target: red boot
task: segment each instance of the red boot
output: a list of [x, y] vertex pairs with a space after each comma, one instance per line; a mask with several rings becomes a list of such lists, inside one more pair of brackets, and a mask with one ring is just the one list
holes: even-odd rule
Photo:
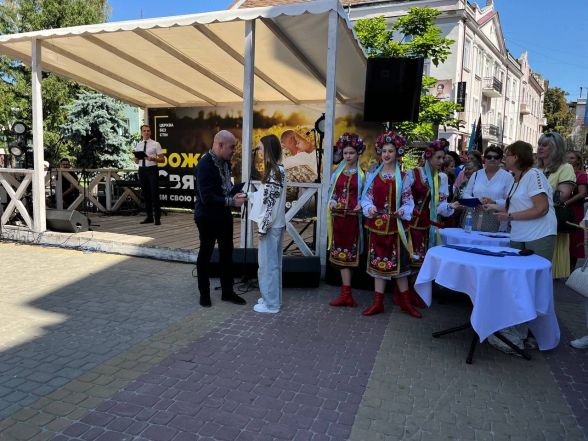
[[369, 316], [384, 312], [384, 297], [383, 293], [375, 292], [372, 305], [363, 311], [361, 315]]
[[399, 305], [401, 309], [413, 317], [417, 318], [421, 318], [422, 314], [418, 310], [414, 308], [410, 301], [410, 295], [408, 290], [400, 293], [399, 298]]
[[410, 302], [413, 306], [420, 308], [426, 308], [427, 305], [425, 303], [421, 298], [416, 292], [413, 287], [409, 288], [409, 292]]
[[330, 302], [329, 301], [329, 305], [338, 307], [339, 306], [355, 307], [359, 305], [353, 300], [351, 286], [342, 285], [340, 294], [338, 298]]

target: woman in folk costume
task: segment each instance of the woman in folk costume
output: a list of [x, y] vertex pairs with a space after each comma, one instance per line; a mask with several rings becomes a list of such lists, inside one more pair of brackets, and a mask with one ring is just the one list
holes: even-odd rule
[[[416, 270], [415, 277], [423, 262], [428, 249], [441, 243], [439, 229], [442, 225], [439, 222], [439, 216], [449, 217], [453, 214], [459, 202], [448, 203], [448, 178], [446, 174], [440, 171], [443, 163], [446, 152], [444, 147], [437, 140], [428, 145], [423, 154], [425, 161], [424, 166], [415, 168], [409, 172], [412, 183], [412, 191], [415, 207], [409, 229], [409, 233], [414, 255], [411, 264]], [[426, 306], [419, 296], [411, 289], [410, 299], [413, 305], [420, 307]]]
[[342, 284], [339, 297], [329, 303], [332, 306], [358, 306], [352, 296], [351, 286], [352, 268], [358, 267], [362, 244], [362, 229], [360, 197], [365, 179], [365, 175], [359, 164], [358, 158], [365, 149], [365, 145], [362, 139], [356, 133], [344, 133], [339, 139], [335, 146], [337, 156], [341, 156], [342, 160], [331, 177], [331, 184], [327, 214], [329, 242], [329, 260], [332, 264], [340, 269]]
[[363, 213], [366, 218], [365, 226], [368, 233], [367, 273], [374, 277], [375, 292], [372, 305], [362, 312], [363, 315], [370, 316], [384, 311], [384, 292], [387, 280], [395, 279], [399, 292], [398, 303], [402, 310], [416, 318], [420, 318], [422, 314], [410, 304], [408, 285], [408, 276], [411, 272], [409, 258], [411, 251], [403, 221], [410, 220], [414, 207], [411, 191], [411, 177], [402, 171], [397, 159], [404, 154], [405, 138], [393, 132], [387, 132], [377, 138], [376, 143], [377, 154], [381, 154], [382, 162], [374, 172], [368, 175], [361, 201]]

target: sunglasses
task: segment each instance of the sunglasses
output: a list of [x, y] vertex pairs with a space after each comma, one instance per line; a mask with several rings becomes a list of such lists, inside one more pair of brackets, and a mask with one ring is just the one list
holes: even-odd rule
[[500, 156], [498, 155], [485, 155], [484, 158], [488, 160], [499, 160], [500, 158]]

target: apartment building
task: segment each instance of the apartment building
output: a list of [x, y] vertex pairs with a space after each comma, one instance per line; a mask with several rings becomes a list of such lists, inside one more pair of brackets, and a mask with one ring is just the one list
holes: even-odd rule
[[[518, 139], [523, 139], [535, 145], [542, 128], [546, 123], [543, 114], [543, 102], [547, 84], [529, 65], [526, 51], [517, 59], [507, 50], [498, 14], [492, 0], [486, 0], [484, 7], [464, 0], [342, 0], [342, 4], [348, 10], [350, 21], [383, 15], [391, 24], [396, 18], [407, 14], [410, 7], [432, 7], [442, 12], [435, 23], [442, 29], [442, 36], [454, 40], [449, 58], [443, 63], [435, 67], [428, 59], [425, 63], [425, 74], [435, 77], [438, 81], [430, 93], [438, 93], [441, 99], [450, 99], [462, 105], [463, 109], [458, 116], [465, 123], [460, 129], [440, 128], [439, 135], [448, 139], [453, 150], [466, 150], [473, 126], [481, 115], [484, 145], [506, 145]], [[230, 8], [244, 8], [286, 3], [301, 0], [236, 0]]]

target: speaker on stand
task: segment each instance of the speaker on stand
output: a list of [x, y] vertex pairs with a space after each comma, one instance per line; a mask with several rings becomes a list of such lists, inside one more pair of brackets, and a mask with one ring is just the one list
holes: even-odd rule
[[89, 230], [89, 223], [88, 218], [78, 211], [70, 210], [46, 209], [46, 218], [47, 228], [52, 231], [61, 232], [77, 233], [78, 232], [85, 232]]
[[364, 120], [374, 122], [402, 122], [407, 121], [418, 122], [419, 109], [424, 63], [424, 58], [368, 58], [364, 105]]

